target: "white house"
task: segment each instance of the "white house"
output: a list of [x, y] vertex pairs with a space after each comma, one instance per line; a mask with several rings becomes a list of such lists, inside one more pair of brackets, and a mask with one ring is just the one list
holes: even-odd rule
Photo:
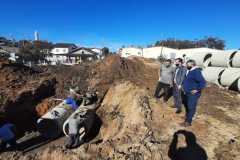
[[4, 55], [10, 58], [8, 59], [12, 61], [17, 61], [17, 60], [19, 57], [18, 52], [19, 54], [19, 48], [15, 47], [1, 46], [0, 49], [0, 54]]
[[62, 63], [68, 63], [69, 57], [67, 55], [73, 50], [77, 48], [78, 47], [74, 44], [70, 43], [57, 43], [52, 47], [54, 48], [50, 51], [51, 55], [46, 57], [47, 60], [53, 65], [59, 64]]
[[102, 54], [102, 48], [90, 48], [92, 51], [98, 54], [98, 59], [101, 59], [103, 55]]
[[89, 61], [93, 60], [98, 58], [98, 53], [88, 48], [80, 47], [75, 46], [77, 45], [71, 44], [56, 44], [52, 50], [51, 53], [51, 55], [46, 57], [47, 60], [53, 65], [60, 64], [71, 65], [80, 63], [80, 62], [88, 60]]
[[54, 54], [55, 55], [65, 54], [69, 53], [73, 50], [77, 48], [78, 47], [74, 44], [68, 43], [57, 43], [57, 45], [56, 43], [50, 53]]
[[75, 62], [80, 62], [84, 60], [88, 60], [89, 61], [93, 60], [98, 59], [98, 57], [99, 53], [93, 51], [92, 49], [83, 47], [79, 47], [79, 48], [72, 50], [73, 51], [69, 53], [69, 56], [73, 58], [74, 60], [75, 58]]

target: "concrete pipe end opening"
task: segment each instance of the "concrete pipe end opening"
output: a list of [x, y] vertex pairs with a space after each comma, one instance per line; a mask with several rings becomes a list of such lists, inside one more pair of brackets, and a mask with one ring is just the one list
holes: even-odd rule
[[[63, 127], [63, 133], [67, 136], [69, 136], [69, 123], [65, 123]], [[84, 127], [82, 127], [79, 129], [79, 133], [82, 134], [84, 131], [85, 130]]]
[[235, 91], [240, 92], [240, 78], [236, 79], [229, 87], [229, 89]]
[[40, 119], [37, 124], [37, 128], [39, 132], [40, 132], [42, 136], [48, 139], [53, 139], [58, 137], [62, 133], [61, 129], [59, 125], [56, 120], [50, 119]]
[[240, 92], [240, 77], [238, 80], [238, 92]]
[[69, 124], [68, 123], [64, 123], [63, 128], [63, 132], [67, 137], [69, 133]]

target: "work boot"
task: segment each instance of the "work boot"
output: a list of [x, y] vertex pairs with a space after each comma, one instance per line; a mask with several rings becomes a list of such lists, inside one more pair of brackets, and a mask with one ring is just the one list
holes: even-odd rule
[[159, 103], [159, 98], [154, 98], [154, 103]]
[[182, 111], [181, 109], [177, 109], [176, 114], [180, 114]]
[[191, 125], [191, 123], [187, 122], [185, 122], [185, 127], [190, 127]]
[[172, 108], [178, 108], [174, 105], [169, 106]]
[[168, 101], [164, 99], [163, 98], [163, 103], [166, 104], [167, 104]]
[[186, 122], [181, 123], [180, 125], [183, 127], [187, 127], [191, 126], [191, 123], [184, 121]]

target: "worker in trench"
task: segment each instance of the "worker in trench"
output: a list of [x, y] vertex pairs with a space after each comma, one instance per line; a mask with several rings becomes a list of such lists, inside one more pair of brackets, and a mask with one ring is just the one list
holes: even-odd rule
[[79, 107], [82, 102], [82, 97], [80, 93], [80, 91], [78, 87], [73, 87], [75, 88], [70, 88], [69, 91], [69, 96], [64, 100], [65, 104], [70, 105], [68, 106], [72, 107], [73, 110], [75, 110]]
[[[165, 104], [171, 96], [173, 84], [173, 79], [175, 72], [175, 68], [172, 63], [172, 60], [170, 59], [166, 59], [160, 67], [159, 74], [159, 80], [157, 84], [156, 91], [155, 89], [154, 97], [157, 99], [161, 98], [163, 95], [163, 100]], [[160, 94], [161, 90], [163, 90], [163, 94]]]
[[66, 148], [71, 149], [79, 147], [81, 145], [87, 141], [87, 137], [89, 134], [91, 130], [94, 123], [95, 116], [95, 112], [97, 105], [96, 106], [97, 100], [97, 95], [98, 94], [94, 93], [87, 92], [83, 97], [83, 101], [81, 105], [77, 111], [72, 118], [69, 119], [69, 123], [68, 135], [66, 143]]
[[1, 152], [7, 149], [7, 145], [8, 145], [12, 148], [15, 148], [17, 146], [16, 139], [16, 126], [15, 128], [14, 124], [10, 123], [6, 123], [0, 127], [0, 152]]

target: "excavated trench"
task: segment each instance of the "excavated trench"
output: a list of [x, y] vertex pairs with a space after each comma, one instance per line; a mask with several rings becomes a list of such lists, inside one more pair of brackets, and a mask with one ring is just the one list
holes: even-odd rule
[[16, 125], [18, 137], [24, 134], [25, 132], [37, 129], [35, 123], [38, 116], [36, 109], [37, 104], [41, 102], [41, 100], [54, 95], [55, 91], [56, 79], [53, 77], [35, 70], [19, 64], [13, 64], [8, 61], [0, 60], [0, 72], [1, 76], [0, 81], [1, 96], [0, 111], [0, 115], [1, 119], [0, 123], [3, 124], [6, 122], [10, 122]]
[[41, 82], [39, 83], [41, 83], [36, 89], [32, 90], [28, 90], [24, 91], [19, 94], [13, 99], [7, 99], [6, 102], [3, 107], [4, 109], [4, 114], [3, 112], [4, 117], [6, 117], [5, 121], [8, 121], [16, 125], [19, 134], [21, 135], [28, 131], [35, 130], [36, 128], [35, 124], [36, 120], [38, 117], [38, 115], [36, 111], [36, 107], [39, 102], [45, 98], [54, 95], [55, 81], [54, 79], [50, 80], [45, 80]]

